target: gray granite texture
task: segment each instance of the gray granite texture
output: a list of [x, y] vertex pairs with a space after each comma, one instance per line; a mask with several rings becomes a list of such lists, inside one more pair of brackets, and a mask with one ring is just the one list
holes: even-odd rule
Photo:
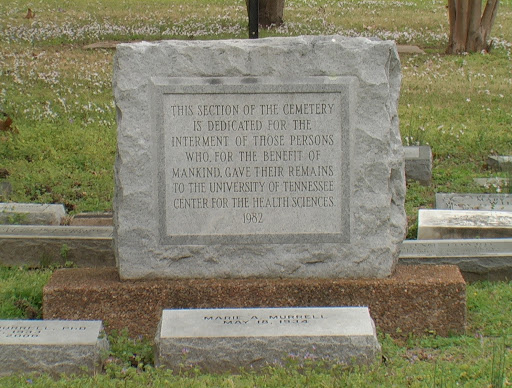
[[114, 204], [114, 249], [121, 278], [186, 278], [305, 277], [338, 278], [388, 277], [398, 260], [398, 249], [406, 230], [404, 155], [399, 131], [397, 109], [401, 76], [399, 60], [394, 42], [335, 36], [317, 36], [250, 40], [208, 41], [169, 41], [118, 45], [114, 64], [114, 86], [118, 123], [118, 151], [115, 168], [116, 190]]
[[330, 307], [326, 308], [284, 308], [164, 310], [155, 339], [155, 365], [177, 370], [181, 367], [189, 368], [197, 366], [206, 371], [217, 372], [238, 371], [242, 368], [249, 369], [257, 369], [268, 365], [285, 363], [287, 359], [293, 359], [299, 363], [315, 360], [346, 365], [367, 364], [375, 362], [380, 351], [374, 324], [367, 307]]
[[101, 321], [33, 321], [5, 320], [0, 322], [0, 377], [16, 373], [47, 373], [57, 376], [63, 373], [72, 374], [93, 374], [101, 371], [101, 360], [108, 350], [108, 342], [103, 332], [103, 327]]

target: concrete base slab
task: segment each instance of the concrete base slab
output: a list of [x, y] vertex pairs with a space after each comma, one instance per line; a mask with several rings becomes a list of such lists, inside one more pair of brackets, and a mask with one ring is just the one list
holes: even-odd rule
[[5, 376], [15, 373], [47, 373], [57, 376], [63, 373], [83, 374], [84, 373], [93, 374], [101, 371], [101, 358], [108, 349], [108, 342], [103, 333], [102, 323], [98, 321], [39, 321], [1, 320], [0, 325], [0, 376]]
[[289, 307], [313, 307], [368, 306], [377, 327], [380, 331], [396, 336], [434, 332], [443, 335], [463, 332], [466, 318], [466, 286], [458, 268], [454, 266], [406, 266], [398, 265], [393, 276], [383, 279], [183, 279], [121, 281], [116, 268], [94, 269], [64, 269], [56, 271], [44, 289], [43, 304], [43, 315], [45, 319], [102, 319], [107, 330], [128, 328], [131, 336], [142, 335], [153, 338], [163, 309], [204, 308]]
[[173, 369], [200, 367], [202, 371], [217, 372], [235, 372], [241, 369], [258, 369], [267, 365], [280, 364], [288, 359], [325, 361], [333, 364], [352, 365], [369, 364], [375, 361], [380, 351], [374, 324], [366, 307], [327, 307], [329, 308], [198, 309], [164, 310], [155, 339], [155, 366]]

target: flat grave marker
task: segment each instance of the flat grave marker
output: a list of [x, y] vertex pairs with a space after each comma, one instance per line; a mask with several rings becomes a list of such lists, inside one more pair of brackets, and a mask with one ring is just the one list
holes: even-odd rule
[[48, 320], [42, 321], [10, 320], [0, 320], [0, 376], [5, 376], [15, 373], [28, 373], [35, 372], [56, 375], [63, 373], [92, 374], [101, 371], [101, 358], [108, 349], [108, 342], [104, 335], [101, 321], [60, 321]]
[[375, 361], [380, 349], [373, 322], [366, 307], [325, 307], [323, 308], [264, 308], [230, 309], [164, 310], [155, 341], [156, 345], [156, 365], [177, 369], [181, 363], [199, 366], [205, 370], [218, 372], [237, 371], [242, 367], [249, 368], [257, 368], [284, 360], [288, 357], [298, 357], [302, 359], [322, 360], [345, 364], [368, 364]]
[[420, 209], [418, 219], [418, 240], [454, 239], [473, 238], [508, 238], [512, 237], [512, 213], [503, 211], [463, 210], [448, 210], [426, 209]]
[[436, 199], [436, 209], [453, 210], [483, 210], [506, 211], [512, 211], [512, 194], [477, 194], [455, 193], [436, 193], [435, 199]]
[[9, 203], [0, 203], [0, 224], [15, 224], [38, 225], [60, 225], [62, 219], [66, 214], [64, 206], [60, 204], [43, 204]]
[[434, 265], [457, 265], [466, 281], [487, 280], [512, 280], [512, 238], [490, 239], [456, 239], [434, 240], [407, 240], [403, 242], [400, 254], [400, 264], [417, 265], [427, 264]]

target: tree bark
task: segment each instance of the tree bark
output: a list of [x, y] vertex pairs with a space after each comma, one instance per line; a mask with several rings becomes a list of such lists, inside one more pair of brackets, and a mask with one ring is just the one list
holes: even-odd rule
[[[259, 0], [259, 25], [266, 28], [274, 26], [279, 26], [283, 24], [283, 18], [284, 4], [285, 0]], [[247, 10], [249, 7], [249, 0], [246, 0]]]
[[498, 10], [499, 0], [488, 0], [482, 15], [482, 0], [448, 0], [448, 9], [450, 28], [449, 43], [446, 52], [452, 54], [458, 54], [466, 52], [490, 51], [490, 46], [488, 39]]

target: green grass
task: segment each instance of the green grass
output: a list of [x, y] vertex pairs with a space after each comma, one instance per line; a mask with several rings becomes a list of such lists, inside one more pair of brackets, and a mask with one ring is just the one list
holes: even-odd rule
[[28, 271], [21, 268], [9, 268], [0, 266], [0, 319], [41, 319], [42, 311], [42, 290], [51, 275], [51, 270], [46, 270]]
[[[113, 167], [116, 145], [115, 110], [111, 87], [113, 50], [83, 50], [83, 44], [106, 40], [247, 38], [247, 20], [244, 0], [189, 1], [175, 0], [142, 1], [138, 0], [77, 2], [50, 0], [45, 1], [13, 0], [0, 4], [0, 14], [5, 15], [0, 22], [0, 110], [13, 119], [11, 130], [0, 132], [0, 167], [6, 169], [13, 191], [4, 201], [48, 203], [63, 203], [70, 212], [111, 210], [113, 194]], [[506, 176], [487, 169], [486, 160], [489, 154], [512, 154], [512, 95], [509, 91], [512, 86], [512, 3], [503, 1], [492, 33], [496, 49], [489, 55], [447, 56], [443, 54], [447, 41], [448, 23], [444, 1], [287, 0], [285, 11], [285, 25], [277, 29], [260, 31], [262, 36], [339, 33], [350, 36], [377, 36], [383, 39], [395, 39], [398, 43], [420, 45], [428, 54], [402, 57], [403, 79], [399, 110], [404, 145], [429, 144], [434, 153], [433, 184], [427, 189], [413, 183], [409, 184], [406, 205], [409, 222], [409, 238], [415, 238], [418, 208], [433, 207], [435, 192], [503, 192], [511, 188], [479, 188], [472, 183], [475, 177]], [[29, 7], [36, 13], [35, 19], [24, 18]]]
[[[154, 368], [152, 346], [150, 341], [130, 338], [126, 333], [112, 333], [109, 337], [112, 352], [105, 356], [105, 372], [92, 377], [62, 376], [57, 380], [48, 376], [24, 375], [20, 376], [0, 377], [0, 387], [138, 387], [143, 386], [160, 387], [164, 386], [183, 387], [295, 387], [303, 386], [326, 387], [503, 387], [512, 385], [512, 303], [512, 283], [477, 282], [467, 286], [468, 326], [465, 334], [446, 338], [434, 335], [414, 336], [399, 340], [380, 334], [383, 359], [368, 367], [357, 367], [349, 369], [343, 366], [290, 358], [281, 365], [270, 366], [261, 372], [245, 371], [238, 373], [221, 375], [202, 373], [197, 369], [186, 369], [171, 371]], [[47, 281], [52, 271], [48, 269], [38, 270], [0, 267], [0, 319], [27, 319], [27, 312], [40, 311], [42, 300], [42, 287]]]

